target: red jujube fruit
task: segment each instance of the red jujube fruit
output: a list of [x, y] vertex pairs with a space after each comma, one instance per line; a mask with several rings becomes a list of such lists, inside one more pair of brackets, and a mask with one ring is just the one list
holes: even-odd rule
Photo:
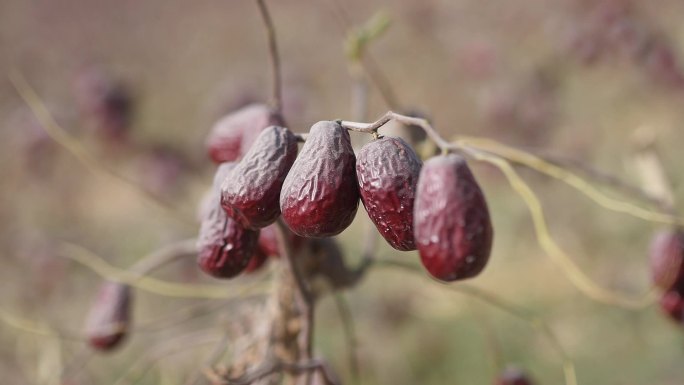
[[294, 134], [286, 128], [275, 126], [270, 126], [262, 131], [248, 152], [232, 171], [222, 187], [222, 196], [221, 203], [227, 214], [246, 228], [257, 229], [267, 226], [275, 221], [280, 214], [280, 207], [279, 202], [282, 185], [297, 155], [297, 140]]
[[483, 194], [463, 157], [455, 154], [434, 157], [425, 162], [420, 174], [414, 207], [414, 225], [415, 239], [422, 263], [431, 275], [440, 280], [451, 281], [472, 277], [480, 273], [488, 261], [492, 245], [493, 231], [489, 211]]
[[351, 224], [358, 208], [359, 194], [356, 181], [355, 158], [348, 131], [335, 121], [321, 121], [312, 126], [306, 141], [286, 178], [281, 191], [280, 206], [284, 221], [295, 234], [306, 237], [326, 237], [339, 234]]
[[362, 202], [370, 218], [380, 233], [393, 248], [403, 251], [416, 250], [413, 226], [413, 212], [416, 187], [422, 164], [417, 155], [409, 145], [401, 138], [385, 137], [366, 144], [358, 153], [356, 165], [356, 173]]
[[220, 192], [216, 186], [221, 184], [234, 166], [234, 163], [225, 163], [220, 166], [215, 175], [214, 186], [206, 212], [201, 224], [198, 239], [198, 264], [203, 271], [216, 278], [231, 278], [236, 276], [244, 270], [249, 262], [256, 248], [259, 231], [246, 229], [227, 215], [220, 204]]
[[90, 346], [95, 349], [103, 351], [109, 351], [119, 346], [127, 334], [130, 326], [131, 319], [132, 295], [131, 290], [129, 286], [121, 283], [109, 282], [105, 282], [101, 287], [87, 317], [85, 327], [85, 332]]

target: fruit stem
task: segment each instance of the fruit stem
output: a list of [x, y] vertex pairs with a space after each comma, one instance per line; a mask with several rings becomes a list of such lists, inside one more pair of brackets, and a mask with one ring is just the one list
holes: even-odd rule
[[388, 123], [389, 121], [394, 120], [406, 125], [414, 125], [420, 127], [441, 150], [443, 153], [447, 153], [451, 150], [460, 149], [460, 147], [450, 143], [440, 136], [438, 132], [434, 129], [426, 119], [408, 116], [396, 113], [392, 111], [389, 111], [380, 118], [374, 122], [370, 123], [363, 123], [347, 121], [341, 121], [339, 122], [341, 126], [351, 131], [367, 133], [376, 135], [379, 128]]

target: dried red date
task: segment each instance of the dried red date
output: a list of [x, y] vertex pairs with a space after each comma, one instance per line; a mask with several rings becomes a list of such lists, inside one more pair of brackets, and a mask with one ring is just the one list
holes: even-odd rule
[[359, 151], [356, 164], [356, 172], [361, 199], [368, 214], [380, 233], [391, 246], [398, 250], [407, 251], [416, 249], [413, 228], [413, 210], [416, 187], [422, 163], [411, 147], [401, 138], [385, 137], [368, 143]]
[[216, 163], [235, 161], [248, 151], [250, 147], [260, 132], [267, 127], [274, 125], [283, 125], [283, 121], [280, 115], [265, 105], [261, 104], [251, 104], [225, 116], [216, 123], [211, 130], [207, 138], [206, 143], [209, 156]]
[[684, 234], [680, 231], [667, 230], [655, 234], [650, 247], [649, 255], [652, 279], [654, 285], [664, 289], [669, 289], [676, 281], [684, 279]]
[[217, 278], [232, 278], [242, 272], [246, 267], [255, 251], [259, 232], [243, 228], [236, 221], [229, 217], [220, 205], [220, 192], [216, 188], [235, 165], [231, 163], [225, 163], [218, 169], [215, 177], [214, 186], [205, 215], [202, 221], [198, 238], [198, 264], [202, 270], [208, 274]]
[[132, 303], [132, 295], [130, 287], [124, 284], [112, 282], [107, 282], [102, 285], [87, 317], [85, 329], [89, 345], [95, 349], [103, 351], [109, 351], [119, 346], [127, 334], [130, 323], [130, 314]]
[[223, 185], [221, 203], [228, 215], [237, 221], [245, 228], [258, 229], [273, 223], [280, 214], [279, 198], [282, 186], [286, 176], [297, 156], [297, 140], [294, 134], [286, 128], [275, 126], [270, 126], [262, 131], [251, 148], [230, 174]]
[[355, 157], [351, 144], [349, 133], [339, 123], [332, 121], [321, 121], [312, 126], [307, 139], [285, 180], [280, 197], [280, 205], [284, 221], [295, 234], [306, 237], [325, 237], [339, 234], [352, 223], [358, 207], [359, 195], [355, 172]]
[[488, 208], [482, 192], [463, 157], [455, 154], [433, 157], [425, 162], [420, 174], [414, 207], [414, 227], [416, 244], [424, 266], [435, 278], [445, 281], [452, 281], [472, 277], [480, 273], [488, 261], [492, 244], [493, 232]]

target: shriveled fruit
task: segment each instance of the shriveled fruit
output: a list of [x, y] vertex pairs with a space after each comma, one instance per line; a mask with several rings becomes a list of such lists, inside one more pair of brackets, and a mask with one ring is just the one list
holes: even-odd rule
[[487, 205], [483, 194], [463, 157], [455, 154], [433, 157], [424, 163], [419, 177], [414, 208], [414, 224], [415, 240], [423, 265], [435, 278], [445, 281], [452, 281], [472, 277], [480, 273], [488, 261], [492, 245], [493, 231]]
[[[201, 224], [198, 239], [198, 264], [202, 270], [208, 274], [217, 278], [231, 278], [242, 272], [246, 267], [256, 249], [257, 240], [260, 232], [244, 228], [226, 214], [220, 204], [220, 192], [214, 187]], [[231, 163], [224, 163], [216, 172], [214, 186], [222, 182], [235, 164]]]
[[209, 156], [216, 163], [228, 162], [237, 160], [248, 151], [250, 147], [260, 132], [267, 127], [274, 125], [283, 125], [283, 119], [278, 113], [267, 106], [262, 104], [251, 104], [221, 118], [212, 128], [207, 138], [206, 143]]
[[352, 223], [358, 207], [359, 195], [355, 172], [355, 156], [351, 145], [349, 133], [339, 123], [332, 121], [321, 121], [311, 127], [308, 137], [284, 182], [280, 198], [280, 205], [284, 221], [294, 233], [306, 237], [324, 237], [337, 235]]
[[258, 229], [273, 223], [280, 214], [279, 198], [283, 183], [297, 155], [297, 140], [294, 134], [286, 128], [275, 126], [270, 126], [262, 131], [253, 145], [244, 157], [231, 172], [222, 187], [222, 196], [221, 203], [228, 215], [237, 221], [245, 228]]
[[667, 230], [656, 233], [652, 240], [649, 253], [652, 280], [655, 285], [664, 289], [668, 289], [678, 280], [684, 279], [684, 235], [681, 231], [673, 230]]
[[495, 383], [495, 385], [533, 385], [534, 382], [521, 370], [517, 368], [513, 367], [507, 367]]
[[132, 303], [132, 295], [130, 287], [124, 284], [112, 282], [105, 282], [101, 287], [87, 317], [85, 327], [85, 333], [88, 339], [88, 343], [92, 348], [103, 351], [109, 351], [119, 346], [127, 334], [131, 322], [130, 315]]
[[398, 250], [407, 251], [416, 249], [413, 228], [413, 211], [416, 187], [422, 163], [411, 147], [401, 138], [385, 137], [368, 143], [359, 151], [356, 164], [356, 172], [361, 199], [368, 214], [380, 233], [391, 246]]

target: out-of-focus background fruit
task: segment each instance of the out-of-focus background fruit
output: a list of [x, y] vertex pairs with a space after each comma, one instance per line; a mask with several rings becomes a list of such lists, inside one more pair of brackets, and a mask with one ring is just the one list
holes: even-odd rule
[[[77, 338], [102, 277], [63, 256], [64, 241], [84, 246], [118, 267], [128, 267], [143, 255], [171, 241], [193, 237], [197, 233], [196, 210], [215, 169], [205, 153], [204, 138], [214, 121], [226, 112], [252, 101], [267, 101], [270, 87], [265, 35], [254, 1], [33, 1], [3, 0], [0, 5], [0, 218], [1, 283], [0, 368], [5, 384], [40, 384], [183, 383], [200, 368], [227, 326], [250, 322], [250, 307], [198, 299], [178, 299], [137, 291], [133, 316], [139, 326], [121, 348], [110, 354], [90, 353]], [[676, 196], [684, 197], [681, 173], [684, 111], [684, 3], [672, 0], [648, 1], [531, 0], [487, 2], [472, 0], [320, 1], [269, 1], [282, 54], [284, 108], [289, 127], [303, 133], [316, 121], [351, 117], [351, 82], [343, 42], [349, 25], [360, 25], [382, 9], [392, 22], [389, 30], [369, 47], [375, 62], [389, 80], [402, 106], [424, 112], [443, 135], [469, 134], [489, 137], [536, 152], [578, 160], [638, 185], [639, 179], [632, 162], [632, 133], [641, 126], [650, 128]], [[562, 360], [544, 334], [506, 312], [432, 282], [424, 276], [391, 269], [377, 269], [347, 295], [354, 319], [361, 378], [363, 384], [491, 384], [497, 361], [521, 367], [541, 384], [562, 384]], [[681, 327], [665, 317], [656, 305], [635, 312], [597, 303], [580, 294], [537, 245], [528, 211], [495, 168], [471, 164], [489, 202], [495, 229], [494, 252], [484, 274], [466, 283], [487, 291], [545, 321], [576, 365], [580, 384], [632, 385], [683, 384], [684, 337]], [[522, 173], [542, 198], [552, 233], [582, 269], [603, 286], [633, 297], [649, 289], [648, 240], [660, 226], [603, 210], [572, 189], [531, 172]], [[134, 182], [134, 188], [96, 166], [88, 167], [48, 136], [5, 75], [19, 69], [58, 121], [98, 163]], [[332, 298], [325, 298], [317, 310], [316, 352], [328, 358], [341, 377], [351, 383], [346, 342]], [[164, 268], [157, 276], [187, 283], [218, 283], [200, 273], [192, 259]], [[351, 264], [358, 260], [361, 234], [368, 220], [361, 209], [353, 226], [339, 237]], [[378, 255], [417, 263], [416, 252], [398, 253], [383, 243]], [[376, 92], [371, 89], [368, 120], [388, 110]], [[226, 283], [227, 291], [269, 278], [266, 272]], [[42, 332], [47, 329], [71, 332], [62, 339]], [[151, 204], [147, 193], [170, 205], [170, 209]], [[179, 317], [190, 309], [197, 315]]]

